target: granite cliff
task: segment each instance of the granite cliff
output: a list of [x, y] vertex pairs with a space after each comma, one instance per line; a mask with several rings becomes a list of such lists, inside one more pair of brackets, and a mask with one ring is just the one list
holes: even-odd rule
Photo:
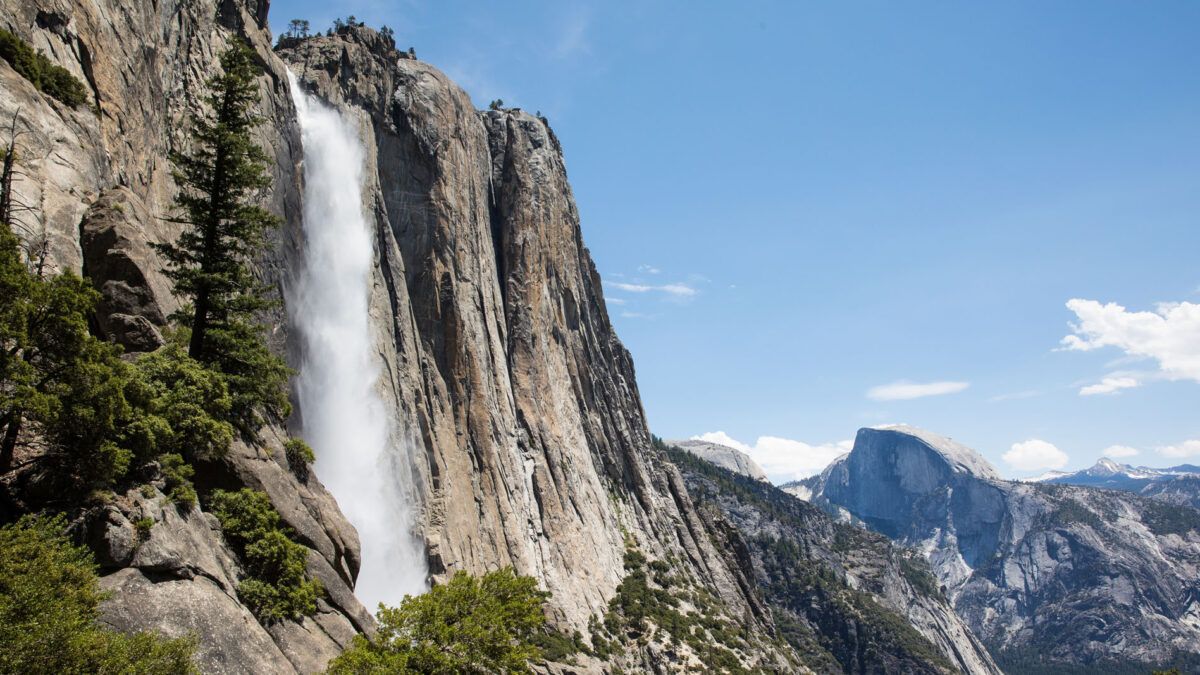
[[[14, 198], [33, 209], [23, 214], [16, 228], [31, 247], [45, 249], [48, 270], [86, 274], [103, 295], [96, 319], [96, 332], [136, 352], [160, 346], [167, 315], [178, 306], [150, 243], [171, 240], [179, 231], [166, 220], [175, 191], [168, 156], [187, 141], [186, 114], [231, 39], [248, 41], [264, 65], [258, 139], [270, 154], [275, 189], [265, 197], [272, 211], [289, 215], [299, 204], [297, 137], [282, 63], [271, 53], [266, 24], [266, 3], [144, 3], [11, 0], [0, 4], [0, 27], [9, 30], [87, 84], [89, 105], [73, 109], [41, 93], [6, 63], [0, 61], [0, 116], [15, 130], [19, 175], [13, 186]], [[253, 488], [265, 491], [299, 541], [309, 549], [308, 571], [328, 589], [314, 617], [262, 626], [238, 599], [235, 587], [243, 572], [211, 513], [165, 505], [162, 482], [73, 508], [73, 531], [97, 553], [104, 589], [111, 592], [101, 620], [121, 630], [154, 629], [170, 635], [202, 635], [197, 659], [205, 672], [294, 673], [318, 670], [358, 632], [372, 630], [372, 618], [352, 593], [359, 557], [359, 538], [316, 478], [298, 479], [288, 467], [281, 447], [282, 429], [278, 424], [267, 427], [259, 444], [237, 443], [226, 457], [197, 468], [197, 487]], [[263, 282], [283, 285], [285, 261], [296, 245], [287, 226], [276, 233], [273, 256], [257, 265]], [[286, 345], [286, 322], [281, 311], [266, 317], [280, 350]], [[6, 498], [13, 496], [18, 476], [6, 476]], [[134, 525], [149, 520], [154, 523], [145, 536]], [[21, 507], [8, 500], [5, 510]]]
[[[188, 144], [187, 113], [233, 40], [250, 44], [262, 69], [256, 140], [268, 152], [273, 186], [262, 198], [283, 223], [255, 270], [287, 300], [304, 271], [304, 154], [288, 78], [357, 125], [365, 152], [363, 203], [375, 237], [369, 287], [372, 345], [382, 366], [378, 392], [397, 427], [402, 459], [395, 468], [413, 504], [413, 531], [435, 582], [460, 569], [478, 573], [510, 564], [551, 592], [550, 623], [590, 645], [577, 669], [830, 671], [995, 672], [987, 653], [947, 608], [940, 590], [899, 550], [876, 536], [849, 537], [845, 528], [755, 479], [754, 498], [718, 496], [712, 476], [678, 468], [650, 437], [630, 358], [609, 321], [598, 274], [585, 247], [558, 140], [546, 119], [515, 109], [477, 111], [464, 90], [378, 32], [361, 26], [272, 46], [265, 0], [130, 3], [113, 0], [0, 0], [0, 24], [86, 83], [89, 105], [72, 109], [44, 95], [0, 60], [0, 118], [15, 125], [21, 173], [13, 193], [32, 209], [18, 225], [26, 244], [45, 252], [49, 269], [85, 274], [102, 294], [93, 330], [134, 353], [161, 346], [169, 314], [178, 307], [153, 246], [180, 234], [167, 218], [177, 189], [167, 157]], [[198, 665], [206, 672], [315, 673], [374, 621], [353, 593], [363, 551], [358, 534], [316, 475], [293, 471], [281, 446], [287, 431], [303, 424], [305, 410], [271, 422], [258, 442], [238, 442], [227, 456], [196, 466], [201, 507], [166, 506], [161, 483], [72, 506], [72, 532], [97, 555], [106, 591], [103, 620], [116, 629], [199, 635]], [[967, 452], [944, 449], [905, 468], [901, 497], [863, 504], [861, 520], [918, 544], [934, 535], [902, 518], [915, 509], [947, 522], [963, 499], [977, 522], [958, 522], [937, 536], [955, 546], [932, 563], [969, 626], [1002, 645], [1024, 644], [1042, 631], [1044, 598], [1072, 582], [1059, 538], [1090, 543], [1116, 527], [1057, 533], [1011, 567], [1023, 576], [1019, 610], [1012, 610], [1015, 582], [995, 573], [971, 583], [996, 550], [1010, 551], [1013, 525], [1091, 494], [1060, 499], [1041, 487], [1026, 494], [994, 477]], [[327, 590], [315, 616], [261, 625], [238, 599], [236, 584], [245, 573], [202, 497], [208, 490], [262, 489], [308, 554], [308, 570]], [[1192, 593], [1198, 535], [1185, 523], [1151, 520], [1135, 496], [1113, 516], [1141, 522], [1137, 541], [1114, 538], [1133, 571], [1104, 587], [1153, 598], [1156, 637], [1116, 645], [1097, 637], [1094, 652], [1156, 658], [1195, 636], [1176, 626], [1198, 624], [1185, 593]], [[781, 589], [796, 573], [761, 545], [766, 534], [804, 551], [804, 563], [824, 570], [803, 598]], [[265, 313], [273, 347], [298, 366], [304, 362], [293, 303]], [[824, 499], [854, 498], [837, 466], [823, 477]], [[19, 476], [4, 477], [4, 519], [20, 512]], [[1121, 619], [1087, 603], [1062, 607], [1118, 626]], [[947, 506], [930, 497], [944, 480], [958, 481]], [[1050, 565], [1057, 585], [1043, 588], [1032, 563]], [[1022, 616], [1015, 631], [1001, 630], [995, 616]], [[863, 619], [876, 606], [887, 610], [884, 624]], [[762, 504], [788, 499], [782, 511]]]
[[861, 523], [895, 540], [924, 551], [954, 608], [998, 656], [1021, 660], [1034, 653], [1039, 661], [1099, 669], [1194, 661], [1200, 640], [1196, 618], [1200, 609], [1197, 581], [1200, 562], [1200, 519], [1193, 510], [1123, 492], [1065, 485], [1042, 485], [1001, 480], [981, 456], [951, 440], [906, 426], [859, 430], [853, 451], [811, 481], [812, 501], [844, 519]]
[[[669, 567], [703, 597], [708, 626], [743, 624], [744, 638], [720, 647], [720, 657], [744, 666], [803, 668], [772, 636], [775, 627], [716, 548], [677, 471], [651, 444], [629, 357], [608, 321], [598, 276], [583, 243], [558, 141], [546, 121], [517, 110], [477, 112], [466, 94], [436, 69], [397, 50], [390, 39], [361, 26], [271, 49], [265, 0], [232, 0], [130, 5], [113, 0], [10, 2], [0, 3], [0, 24], [79, 78], [90, 92], [89, 107], [72, 109], [45, 96], [0, 61], [0, 115], [16, 124], [22, 173], [13, 190], [21, 202], [37, 206], [21, 232], [29, 245], [45, 245], [50, 270], [82, 272], [103, 292], [95, 330], [135, 352], [161, 345], [167, 316], [177, 307], [152, 246], [179, 234], [167, 217], [176, 189], [167, 157], [188, 142], [186, 117], [221, 52], [236, 39], [251, 44], [263, 69], [257, 139], [272, 160], [273, 187], [263, 198], [283, 222], [257, 272], [285, 298], [302, 270], [302, 150], [287, 75], [290, 66], [304, 87], [358, 123], [368, 153], [364, 204], [377, 234], [371, 302], [375, 346], [384, 367], [379, 390], [401, 428], [418, 516], [415, 526], [435, 581], [459, 569], [478, 573], [510, 564], [553, 593], [549, 617], [555, 628], [623, 646], [629, 635], [597, 628], [631, 571], [631, 554]], [[317, 474], [298, 479], [280, 448], [285, 420], [266, 428], [261, 443], [238, 443], [226, 458], [196, 467], [198, 489], [251, 487], [265, 491], [298, 541], [309, 548], [309, 574], [323, 581], [327, 594], [314, 617], [261, 626], [239, 601], [234, 587], [243, 572], [209, 512], [163, 506], [161, 484], [74, 509], [74, 532], [97, 553], [108, 599], [102, 620], [118, 629], [200, 635], [199, 663], [205, 672], [314, 672], [357, 633], [372, 631], [372, 619], [353, 594], [361, 544]], [[607, 653], [606, 661], [628, 668], [695, 668], [718, 640], [671, 645], [667, 633], [659, 631]], [[302, 357], [285, 307], [267, 315], [274, 346], [299, 365]], [[133, 523], [149, 518], [156, 522], [144, 541]]]
[[804, 661], [819, 672], [1000, 673], [987, 650], [955, 613], [920, 553], [893, 545], [886, 537], [835, 520], [820, 509], [773, 486], [694, 454], [691, 450], [672, 449], [671, 453], [703, 515], [723, 537], [725, 551], [754, 583], [754, 589], [775, 617], [783, 637], [799, 651]]

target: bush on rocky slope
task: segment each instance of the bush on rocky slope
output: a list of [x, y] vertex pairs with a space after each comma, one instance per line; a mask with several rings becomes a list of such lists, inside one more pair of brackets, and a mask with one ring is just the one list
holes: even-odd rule
[[192, 662], [193, 639], [167, 639], [149, 632], [127, 635], [106, 630], [97, 623], [98, 606], [104, 595], [99, 589], [95, 563], [86, 549], [72, 545], [64, 534], [65, 519], [29, 516], [0, 529], [0, 673], [137, 673], [143, 675], [174, 675], [197, 672]]
[[55, 98], [69, 106], [77, 107], [87, 102], [87, 91], [83, 83], [65, 69], [53, 63], [41, 53], [36, 51], [12, 32], [0, 29], [0, 56], [5, 60], [21, 75], [28, 80], [40, 91]]
[[307, 549], [291, 540], [289, 532], [281, 526], [279, 515], [265, 493], [247, 489], [234, 492], [218, 490], [213, 493], [210, 507], [221, 523], [224, 535], [241, 559], [249, 576], [238, 585], [238, 595], [263, 624], [315, 614], [317, 600], [323, 593], [321, 582], [306, 577]]
[[512, 568], [504, 568], [476, 578], [460, 570], [446, 584], [433, 586], [428, 593], [416, 597], [407, 596], [399, 607], [380, 606], [377, 616], [379, 628], [374, 640], [358, 635], [349, 649], [330, 664], [329, 673], [344, 675], [364, 673], [529, 673], [528, 662], [542, 658], [542, 650], [536, 643], [545, 623], [543, 606], [548, 594], [539, 590], [533, 578], [516, 575]]

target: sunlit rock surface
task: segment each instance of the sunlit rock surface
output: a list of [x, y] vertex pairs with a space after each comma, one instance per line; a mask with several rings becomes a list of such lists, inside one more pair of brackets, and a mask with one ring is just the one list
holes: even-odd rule
[[927, 432], [895, 427], [859, 430], [853, 451], [830, 467], [812, 484], [814, 502], [925, 552], [959, 613], [985, 642], [999, 650], [1027, 649], [1065, 661], [1088, 664], [1103, 661], [1167, 662], [1179, 652], [1200, 652], [1200, 624], [1196, 620], [1200, 593], [1200, 512], [1123, 492], [1000, 480], [979, 454]]

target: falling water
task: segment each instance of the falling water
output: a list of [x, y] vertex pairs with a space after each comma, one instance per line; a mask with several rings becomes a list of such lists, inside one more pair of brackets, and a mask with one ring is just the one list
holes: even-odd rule
[[303, 422], [302, 434], [316, 452], [315, 472], [356, 528], [361, 541], [362, 561], [355, 594], [372, 610], [379, 601], [395, 606], [404, 595], [425, 591], [424, 547], [412, 535], [412, 516], [405, 479], [407, 461], [378, 390], [380, 368], [370, 333], [369, 298], [373, 260], [372, 228], [365, 215], [362, 200], [364, 161], [362, 142], [351, 121], [300, 88], [295, 75], [288, 73], [302, 133], [305, 187], [303, 224], [306, 241], [303, 273], [288, 303], [305, 348], [298, 378], [298, 395]]

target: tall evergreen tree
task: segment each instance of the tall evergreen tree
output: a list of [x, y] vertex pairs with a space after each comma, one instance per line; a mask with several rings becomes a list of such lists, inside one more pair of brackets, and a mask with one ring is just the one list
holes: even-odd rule
[[261, 120], [252, 111], [259, 98], [256, 77], [261, 71], [250, 48], [238, 41], [220, 57], [223, 73], [208, 80], [204, 106], [192, 114], [194, 141], [192, 151], [172, 156], [181, 190], [177, 199], [178, 215], [172, 220], [186, 227], [176, 243], [158, 246], [170, 264], [167, 273], [178, 293], [192, 302], [175, 317], [190, 329], [189, 356], [227, 375], [239, 424], [245, 432], [253, 432], [261, 422], [259, 410], [286, 416], [288, 408], [285, 386], [288, 372], [282, 361], [268, 350], [255, 316], [270, 305], [265, 288], [256, 281], [249, 264], [264, 249], [264, 232], [278, 224], [278, 219], [256, 203], [257, 196], [270, 185], [264, 151], [252, 140], [251, 131]]
[[129, 376], [127, 367], [119, 358], [120, 348], [91, 336], [87, 319], [99, 297], [89, 282], [71, 273], [45, 278], [28, 269], [20, 251], [19, 241], [6, 224], [0, 223], [0, 475], [12, 471], [18, 442], [31, 423], [40, 450], [34, 455], [44, 468], [67, 480], [66, 486], [84, 488], [105, 486], [125, 472], [132, 455], [117, 444], [118, 430], [131, 413], [123, 392]]

